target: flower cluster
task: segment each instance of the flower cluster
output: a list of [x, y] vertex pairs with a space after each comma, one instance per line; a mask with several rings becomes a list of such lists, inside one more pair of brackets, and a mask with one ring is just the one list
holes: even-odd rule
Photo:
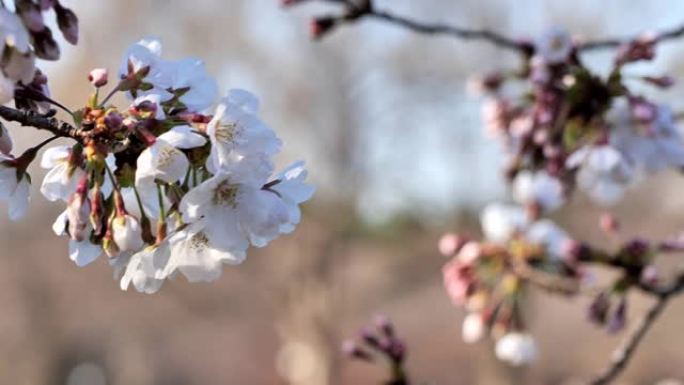
[[[483, 108], [483, 116], [488, 132], [501, 140], [509, 156], [506, 171], [516, 191], [515, 196], [526, 204], [536, 202], [544, 212], [560, 207], [564, 197], [576, 187], [598, 204], [609, 205], [618, 201], [626, 189], [644, 174], [650, 174], [669, 168], [681, 168], [684, 164], [684, 145], [678, 130], [675, 117], [669, 107], [649, 100], [631, 91], [623, 72], [626, 65], [639, 60], [651, 60], [654, 56], [655, 41], [643, 37], [627, 44], [618, 51], [612, 69], [607, 77], [603, 78], [591, 72], [578, 57], [573, 39], [562, 29], [554, 28], [544, 34], [535, 42], [533, 53], [525, 60], [525, 68], [511, 77], [523, 81], [525, 92], [515, 97], [508, 95], [504, 87], [508, 78], [498, 72], [488, 76], [478, 83], [478, 88], [490, 94]], [[644, 76], [637, 78], [648, 84], [663, 88], [673, 84], [668, 76]]]
[[[277, 174], [272, 158], [281, 150], [282, 142], [260, 118], [258, 100], [245, 90], [232, 90], [218, 100], [218, 85], [208, 74], [201, 59], [189, 58], [173, 61], [162, 58], [160, 41], [148, 38], [132, 45], [126, 53], [118, 70], [118, 80], [106, 97], [99, 93], [108, 83], [108, 70], [94, 69], [88, 78], [96, 90], [85, 107], [73, 113], [76, 144], [47, 148], [39, 164], [48, 171], [39, 189], [46, 199], [65, 203], [66, 208], [53, 225], [55, 233], [69, 238], [69, 256], [78, 266], [85, 266], [106, 253], [124, 290], [132, 285], [140, 292], [155, 293], [167, 279], [182, 273], [190, 282], [214, 280], [220, 276], [223, 264], [238, 264], [243, 261], [250, 246], [262, 247], [283, 234], [292, 232], [300, 220], [299, 204], [312, 197], [313, 188], [305, 183], [307, 173], [302, 162], [296, 162]], [[30, 178], [25, 170], [43, 143], [18, 158], [7, 155], [0, 164], [0, 199], [10, 200], [10, 217], [18, 219], [27, 207]], [[109, 102], [116, 93], [124, 93], [131, 103], [122, 109]]]
[[501, 359], [515, 365], [527, 363], [535, 357], [534, 341], [526, 334], [521, 301], [530, 272], [534, 271], [538, 274], [559, 274], [570, 279], [576, 279], [578, 275], [575, 265], [577, 250], [576, 242], [550, 220], [533, 220], [521, 206], [493, 204], [485, 208], [481, 217], [482, 229], [486, 240], [478, 241], [454, 234], [445, 234], [440, 241], [440, 251], [446, 256], [452, 258], [443, 268], [443, 277], [446, 290], [455, 305], [465, 308], [469, 313], [463, 323], [463, 340], [468, 343], [476, 343], [488, 334], [498, 340], [496, 352]]
[[[581, 63], [574, 40], [563, 29], [555, 28], [548, 31], [537, 40], [525, 57], [523, 70], [510, 76], [522, 81], [525, 92], [517, 97], [508, 96], [505, 87], [508, 77], [499, 72], [487, 76], [474, 85], [489, 95], [483, 107], [483, 119], [488, 133], [502, 142], [508, 156], [506, 171], [516, 205], [495, 203], [486, 207], [481, 216], [484, 241], [477, 241], [453, 234], [444, 235], [439, 244], [440, 252], [451, 259], [443, 268], [444, 287], [455, 305], [464, 307], [468, 312], [463, 324], [463, 340], [473, 344], [489, 334], [497, 340], [495, 352], [498, 358], [512, 365], [522, 365], [534, 359], [536, 352], [534, 340], [526, 331], [523, 318], [522, 299], [526, 288], [531, 285], [569, 295], [577, 294], [581, 284], [587, 281], [585, 263], [597, 263], [617, 268], [621, 273], [608, 288], [600, 290], [588, 310], [588, 319], [614, 333], [625, 326], [627, 309], [626, 291], [634, 286], [652, 292], [659, 278], [652, 263], [655, 254], [671, 249], [638, 239], [628, 241], [612, 252], [606, 252], [579, 242], [543, 216], [563, 206], [575, 189], [582, 191], [594, 202], [605, 206], [616, 203], [628, 188], [643, 176], [670, 168], [681, 169], [684, 164], [684, 147], [673, 112], [667, 106], [658, 104], [632, 92], [623, 76], [623, 68], [631, 62], [653, 59], [656, 40], [644, 37], [626, 44], [618, 50], [612, 70], [606, 78], [595, 75]], [[599, 224], [606, 233], [616, 233], [620, 228], [612, 216], [603, 215]], [[673, 84], [668, 77], [646, 76], [639, 78], [648, 84], [663, 88]]]

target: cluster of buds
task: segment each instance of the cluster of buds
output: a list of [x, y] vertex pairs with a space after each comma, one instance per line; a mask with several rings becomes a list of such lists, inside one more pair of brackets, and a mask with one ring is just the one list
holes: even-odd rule
[[[683, 250], [681, 239], [657, 243], [648, 242], [637, 237], [624, 242], [613, 251], [606, 251], [577, 241], [548, 219], [540, 219], [523, 206], [494, 203], [486, 207], [480, 217], [485, 240], [479, 241], [467, 236], [450, 233], [443, 235], [438, 243], [440, 253], [450, 259], [443, 268], [444, 287], [453, 304], [466, 310], [468, 314], [463, 321], [462, 336], [465, 343], [476, 343], [488, 336], [497, 341], [496, 356], [512, 365], [523, 365], [534, 359], [536, 350], [533, 339], [526, 331], [524, 320], [524, 298], [528, 287], [533, 286], [547, 291], [570, 296], [577, 295], [584, 285], [589, 284], [587, 264], [596, 264], [616, 268], [620, 273], [614, 281], [606, 287], [599, 288], [600, 292], [588, 309], [589, 320], [611, 332], [617, 332], [625, 326], [627, 315], [627, 291], [632, 287], [651, 292], [659, 286], [659, 274], [653, 262], [657, 253]], [[602, 214], [599, 221], [600, 229], [614, 236], [619, 232], [619, 223], [612, 215]]]
[[[27, 88], [46, 85], [45, 77], [41, 75], [35, 66], [36, 58], [53, 61], [60, 59], [60, 49], [49, 26], [45, 23], [43, 15], [46, 11], [54, 10], [59, 28], [64, 38], [71, 44], [76, 44], [78, 40], [78, 20], [74, 12], [64, 6], [57, 0], [14, 0], [14, 9], [10, 9], [5, 3], [0, 2], [0, 58], [0, 104], [5, 104], [14, 98], [15, 90]], [[43, 87], [38, 88], [44, 93]]]
[[[577, 52], [577, 45], [566, 31], [554, 27], [540, 37], [533, 46], [532, 54], [526, 57], [523, 70], [507, 76], [497, 73], [484, 77], [477, 87], [489, 95], [483, 109], [483, 119], [488, 132], [501, 140], [509, 157], [506, 167], [506, 174], [515, 187], [517, 178], [530, 179], [530, 174], [547, 181], [540, 184], [561, 186], [553, 188], [566, 196], [577, 187], [599, 204], [613, 204], [621, 198], [625, 189], [632, 185], [641, 173], [652, 173], [668, 168], [681, 168], [684, 164], [684, 148], [673, 113], [667, 106], [657, 104], [633, 93], [630, 89], [623, 74], [626, 64], [654, 58], [657, 39], [643, 37], [627, 43], [618, 51], [613, 68], [605, 78], [592, 73], [581, 61]], [[507, 94], [504, 86], [509, 79], [521, 80], [525, 86], [524, 94], [513, 97]], [[672, 79], [666, 76], [643, 76], [642, 81], [660, 87], [670, 87]], [[561, 204], [551, 204], [549, 210], [557, 208]]]
[[396, 334], [395, 328], [391, 321], [385, 316], [377, 316], [371, 326], [363, 328], [360, 332], [357, 340], [348, 340], [343, 343], [342, 349], [344, 354], [351, 358], [371, 363], [375, 363], [379, 357], [388, 364], [390, 376], [388, 380], [383, 383], [386, 385], [408, 385], [409, 382], [405, 368], [406, 345]]
[[[182, 274], [191, 282], [213, 280], [221, 276], [223, 264], [237, 264], [243, 261], [250, 246], [262, 247], [283, 234], [293, 232], [300, 219], [299, 204], [312, 197], [313, 187], [304, 183], [307, 173], [302, 162], [297, 162], [275, 175], [273, 157], [281, 150], [282, 143], [273, 130], [258, 118], [258, 99], [245, 90], [231, 90], [210, 110], [218, 98], [218, 85], [206, 72], [202, 61], [192, 58], [173, 61], [161, 58], [161, 42], [151, 39], [133, 44], [123, 58], [115, 83], [106, 95], [103, 89], [110, 83], [108, 69], [93, 69], [87, 77], [95, 90], [83, 108], [72, 112], [74, 128], [69, 136], [77, 143], [49, 148], [42, 154], [41, 166], [49, 170], [41, 185], [41, 192], [49, 201], [63, 201], [67, 207], [53, 225], [54, 233], [69, 237], [69, 256], [79, 266], [87, 265], [106, 253], [124, 290], [132, 285], [140, 292], [155, 293], [166, 279]], [[38, 152], [50, 139], [17, 158], [4, 154], [0, 166], [0, 199], [9, 202], [11, 219], [19, 219], [28, 207], [30, 178], [26, 170]], [[109, 102], [119, 92], [129, 97], [130, 104], [122, 107]], [[10, 133], [3, 128], [0, 147], [11, 151]], [[25, 99], [37, 102], [45, 101], [41, 96], [25, 93]]]

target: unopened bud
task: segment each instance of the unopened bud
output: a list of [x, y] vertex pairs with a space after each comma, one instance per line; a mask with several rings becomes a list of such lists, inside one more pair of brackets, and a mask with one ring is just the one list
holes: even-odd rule
[[310, 24], [310, 34], [312, 38], [316, 39], [320, 39], [328, 33], [335, 27], [337, 21], [336, 17], [327, 16], [323, 17], [319, 17], [312, 20]]
[[627, 302], [625, 297], [622, 297], [607, 327], [608, 332], [615, 333], [623, 329], [625, 325], [626, 321]]
[[355, 342], [351, 340], [345, 340], [342, 345], [342, 352], [346, 355], [351, 358], [357, 359], [369, 362], [374, 361], [370, 353], [363, 349]]
[[451, 257], [455, 255], [461, 248], [466, 243], [467, 239], [454, 233], [446, 233], [439, 239], [438, 246], [440, 253], [446, 257]]
[[599, 293], [590, 306], [588, 310], [588, 316], [589, 320], [597, 324], [602, 325], [606, 322], [610, 305], [610, 301], [608, 295], [603, 292]]
[[119, 130], [123, 125], [124, 120], [122, 115], [119, 112], [112, 110], [104, 117], [104, 122], [108, 129], [115, 131]]
[[36, 4], [31, 1], [23, 0], [15, 1], [15, 6], [18, 14], [21, 18], [24, 24], [30, 31], [35, 32], [39, 32], [45, 28], [45, 24], [44, 23], [40, 6]]
[[144, 245], [142, 237], [142, 229], [137, 219], [129, 214], [115, 217], [112, 222], [112, 234], [115, 242], [121, 251], [128, 251], [133, 252], [138, 251], [143, 248]]
[[602, 213], [599, 219], [599, 223], [601, 230], [607, 233], [612, 234], [618, 232], [620, 227], [619, 223], [614, 216], [608, 213]]
[[69, 224], [69, 234], [74, 241], [83, 241], [86, 236], [86, 230], [89, 218], [90, 210], [90, 205], [87, 196], [88, 177], [84, 176], [79, 182], [78, 186], [75, 192], [70, 196], [66, 211]]
[[75, 45], [78, 43], [79, 35], [79, 29], [78, 18], [75, 13], [71, 10], [62, 6], [59, 2], [55, 2], [54, 8], [57, 16], [57, 22], [60, 29], [64, 37], [67, 41], [73, 45]]
[[108, 80], [108, 70], [105, 68], [98, 68], [91, 70], [88, 76], [88, 80], [90, 81], [92, 85], [99, 88], [107, 84]]
[[657, 87], [662, 88], [668, 88], [674, 85], [675, 81], [674, 78], [665, 75], [665, 76], [654, 77], [650, 76], [644, 76], [642, 79], [647, 82]]
[[46, 27], [41, 31], [32, 33], [33, 38], [34, 42], [34, 49], [37, 57], [46, 60], [55, 61], [60, 58], [60, 51], [59, 47], [57, 43], [54, 39], [51, 30]]
[[653, 286], [657, 284], [660, 278], [659, 269], [654, 265], [648, 265], [644, 267], [641, 273], [640, 280], [642, 283], [648, 286]]

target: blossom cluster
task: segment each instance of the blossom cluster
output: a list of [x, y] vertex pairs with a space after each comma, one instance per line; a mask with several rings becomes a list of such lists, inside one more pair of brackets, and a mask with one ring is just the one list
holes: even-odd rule
[[[669, 107], [652, 101], [631, 91], [623, 76], [623, 68], [630, 63], [654, 58], [656, 40], [648, 37], [639, 38], [621, 47], [617, 52], [612, 69], [606, 79], [596, 75], [581, 63], [577, 50], [577, 44], [565, 30], [554, 27], [536, 40], [525, 59], [523, 70], [510, 76], [522, 82], [524, 93], [512, 97], [506, 86], [508, 77], [498, 72], [485, 77], [474, 85], [488, 95], [482, 110], [487, 133], [502, 143], [508, 157], [505, 169], [515, 204], [493, 203], [484, 208], [481, 217], [483, 241], [452, 233], [444, 235], [439, 243], [440, 252], [451, 259], [443, 268], [444, 286], [453, 303], [467, 310], [462, 329], [464, 342], [475, 343], [488, 335], [497, 340], [495, 352], [500, 359], [512, 365], [526, 364], [535, 358], [537, 348], [525, 325], [522, 303], [525, 291], [530, 284], [569, 295], [577, 294], [580, 286], [590, 280], [585, 263], [598, 262], [620, 268], [623, 272], [609, 288], [600, 289], [588, 309], [588, 319], [612, 332], [620, 330], [625, 324], [627, 310], [626, 291], [633, 286], [652, 287], [659, 278], [652, 261], [653, 256], [661, 250], [641, 239], [630, 240], [611, 253], [596, 249], [573, 238], [544, 215], [562, 207], [575, 190], [580, 190], [598, 205], [611, 205], [620, 200], [627, 189], [645, 176], [667, 169], [681, 169], [684, 164], [684, 145], [673, 113]], [[667, 76], [644, 76], [640, 80], [660, 88], [669, 87], [673, 81]], [[618, 227], [613, 217], [604, 215], [599, 223], [603, 231], [616, 232]]]
[[[313, 187], [305, 183], [307, 172], [302, 162], [297, 162], [276, 174], [273, 158], [281, 149], [282, 143], [273, 130], [259, 118], [259, 101], [245, 90], [231, 90], [222, 98], [218, 97], [218, 86], [200, 59], [165, 60], [161, 55], [161, 43], [155, 39], [145, 39], [131, 46], [125, 54], [117, 73], [117, 82], [105, 97], [100, 93], [109, 82], [108, 70], [102, 68], [93, 70], [88, 78], [96, 90], [85, 107], [73, 113], [76, 144], [47, 148], [39, 164], [48, 171], [39, 189], [46, 200], [65, 203], [65, 209], [52, 226], [55, 233], [69, 238], [69, 256], [79, 267], [90, 264], [103, 254], [107, 256], [124, 290], [132, 286], [140, 292], [153, 293], [160, 289], [165, 280], [181, 274], [192, 282], [214, 280], [220, 276], [224, 264], [238, 264], [243, 261], [250, 246], [263, 247], [281, 235], [292, 232], [300, 220], [299, 204], [312, 197]], [[21, 218], [28, 204], [30, 178], [26, 170], [42, 144], [15, 158], [5, 150], [0, 168], [0, 198], [9, 201], [11, 219]], [[130, 104], [120, 108], [111, 103], [112, 97], [120, 93], [127, 97]]]
[[[603, 78], [591, 72], [579, 59], [574, 41], [566, 31], [555, 27], [540, 37], [534, 46], [534, 55], [530, 56], [523, 71], [514, 78], [523, 81], [525, 91], [522, 95], [512, 96], [505, 91], [506, 77], [498, 73], [489, 75], [478, 84], [478, 88], [486, 91], [489, 95], [483, 107], [483, 117], [488, 134], [501, 140], [508, 155], [506, 174], [512, 180], [516, 197], [524, 203], [536, 203], [544, 212], [559, 208], [565, 198], [575, 187], [587, 194], [592, 201], [602, 205], [611, 205], [620, 200], [626, 190], [643, 176], [671, 168], [677, 169], [684, 166], [684, 148], [675, 115], [668, 106], [650, 100], [632, 91], [623, 74], [626, 65], [639, 60], [651, 60], [654, 56], [655, 40], [644, 36], [619, 49], [608, 77]], [[651, 85], [663, 88], [673, 84], [668, 76], [643, 76], [638, 79]]]
[[453, 303], [469, 311], [463, 323], [463, 340], [467, 343], [476, 343], [489, 334], [497, 340], [496, 354], [501, 359], [515, 365], [526, 364], [534, 358], [536, 350], [533, 340], [525, 333], [526, 327], [521, 306], [521, 298], [524, 294], [526, 272], [534, 269], [547, 274], [560, 274], [571, 279], [579, 278], [576, 266], [578, 248], [576, 241], [554, 223], [547, 219], [532, 220], [522, 207], [497, 203], [486, 207], [480, 217], [485, 240], [479, 241], [454, 234], [444, 234], [439, 244], [441, 253], [451, 259], [443, 268], [444, 285]]

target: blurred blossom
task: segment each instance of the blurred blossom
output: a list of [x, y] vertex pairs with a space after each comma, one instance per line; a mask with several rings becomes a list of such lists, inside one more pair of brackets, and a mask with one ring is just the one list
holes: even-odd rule
[[574, 47], [572, 39], [569, 33], [563, 28], [556, 26], [554, 26], [545, 31], [537, 40], [535, 44], [535, 53], [545, 61], [550, 64], [558, 64], [567, 61]]
[[520, 366], [528, 364], [535, 360], [537, 355], [537, 349], [535, 341], [530, 335], [518, 332], [513, 332], [506, 334], [496, 342], [495, 352], [498, 359], [513, 366]]

